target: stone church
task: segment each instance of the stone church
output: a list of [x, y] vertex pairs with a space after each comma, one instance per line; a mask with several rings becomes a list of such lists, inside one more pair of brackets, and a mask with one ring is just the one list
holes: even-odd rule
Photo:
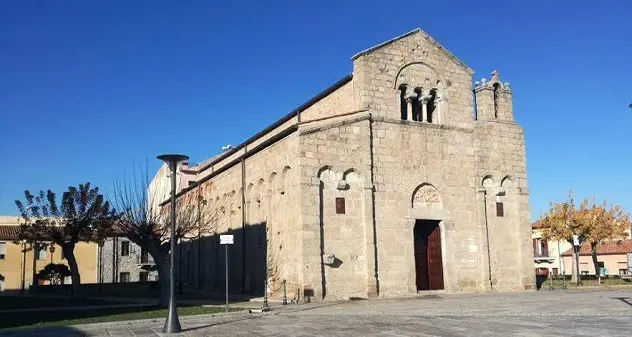
[[217, 234], [235, 234], [235, 244], [228, 248], [231, 292], [263, 293], [268, 279], [267, 292], [273, 298], [280, 298], [284, 279], [288, 299], [307, 300], [407, 296], [422, 291], [464, 292], [525, 290], [535, 287], [523, 130], [514, 120], [511, 87], [494, 71], [488, 79], [472, 82], [473, 71], [425, 32], [417, 29], [351, 56], [353, 72], [243, 143], [197, 165], [184, 164], [178, 169], [182, 181], [178, 198], [200, 192], [221, 212], [215, 232], [183, 244], [181, 259], [185, 282], [212, 290], [224, 289], [224, 247], [219, 245]]

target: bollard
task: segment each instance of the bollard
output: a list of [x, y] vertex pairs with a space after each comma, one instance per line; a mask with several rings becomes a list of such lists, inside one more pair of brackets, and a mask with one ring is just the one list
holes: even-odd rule
[[268, 298], [267, 294], [268, 284], [267, 278], [264, 282], [264, 293], [263, 308], [268, 308]]
[[282, 305], [287, 305], [287, 301], [286, 286], [286, 281], [285, 278], [282, 282]]

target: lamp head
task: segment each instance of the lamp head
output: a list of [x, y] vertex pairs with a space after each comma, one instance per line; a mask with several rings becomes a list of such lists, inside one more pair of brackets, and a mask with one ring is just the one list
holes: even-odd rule
[[158, 156], [157, 155], [157, 159], [161, 160], [167, 163], [178, 163], [189, 159], [189, 157], [185, 155], [179, 154], [166, 154]]

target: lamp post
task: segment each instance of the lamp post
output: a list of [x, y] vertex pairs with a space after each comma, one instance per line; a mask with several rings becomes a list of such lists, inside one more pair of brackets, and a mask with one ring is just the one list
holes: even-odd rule
[[161, 160], [168, 164], [170, 169], [171, 187], [171, 193], [170, 204], [171, 208], [170, 225], [170, 275], [169, 277], [170, 281], [169, 296], [168, 315], [163, 328], [163, 333], [177, 333], [181, 332], [181, 326], [177, 314], [175, 299], [175, 269], [174, 267], [176, 250], [175, 243], [176, 237], [175, 233], [176, 213], [176, 176], [177, 164], [182, 161], [186, 160], [190, 157], [184, 155], [174, 154], [165, 154], [157, 157], [157, 159]]

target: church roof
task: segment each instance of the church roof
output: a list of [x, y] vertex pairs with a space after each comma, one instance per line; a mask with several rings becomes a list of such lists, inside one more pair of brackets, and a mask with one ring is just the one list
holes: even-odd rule
[[361, 56], [369, 54], [376, 50], [377, 50], [399, 40], [417, 34], [422, 34], [423, 37], [436, 46], [451, 58], [459, 65], [465, 69], [472, 74], [475, 72], [453, 54], [435, 40], [428, 34], [419, 28], [413, 30], [389, 40], [388, 40], [377, 45], [362, 51], [352, 56], [351, 59], [354, 60]]

